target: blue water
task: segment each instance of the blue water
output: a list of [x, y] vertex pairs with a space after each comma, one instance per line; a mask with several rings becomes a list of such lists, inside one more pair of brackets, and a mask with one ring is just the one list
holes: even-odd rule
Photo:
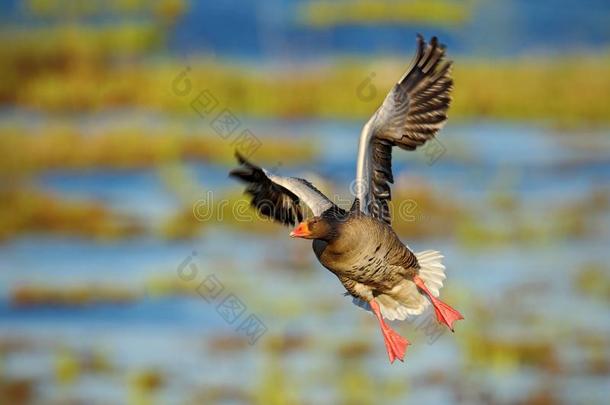
[[[103, 322], [114, 319], [118, 327], [126, 322], [177, 322], [186, 327], [192, 320], [189, 306], [180, 300], [157, 302], [153, 299], [141, 303], [82, 310], [25, 310], [10, 308], [7, 301], [11, 289], [21, 283], [41, 283], [60, 286], [85, 282], [116, 283], [139, 290], [154, 276], [175, 277], [177, 265], [193, 251], [197, 251], [202, 268], [225, 269], [227, 280], [259, 280], [259, 270], [279, 265], [267, 262], [276, 250], [295, 250], [295, 242], [207, 228], [198, 240], [168, 243], [152, 237], [116, 242], [100, 242], [41, 236], [26, 236], [0, 245], [0, 295], [3, 299], [0, 308], [0, 322], [25, 324], [52, 319], [54, 315], [69, 322]], [[524, 206], [526, 216], [544, 219], [548, 210], [581, 198], [592, 192], [610, 189], [610, 139], [604, 133], [580, 134], [579, 142], [596, 144], [595, 150], [581, 150], [561, 138], [575, 135], [551, 133], [543, 128], [485, 123], [448, 126], [441, 139], [446, 145], [447, 153], [431, 166], [418, 153], [395, 153], [394, 166], [397, 182], [408, 190], [410, 181], [430, 183], [439, 196], [476, 207], [493, 221], [488, 205], [490, 193], [509, 192]], [[413, 248], [424, 249], [429, 245], [440, 246], [446, 251], [449, 268], [460, 269], [451, 277], [484, 295], [496, 288], [517, 283], [523, 276], [523, 268], [537, 268], [532, 277], [546, 279], [556, 270], [544, 262], [557, 264], [566, 271], [585, 261], [605, 261], [607, 257], [605, 228], [600, 236], [584, 242], [575, 255], [567, 247], [579, 242], [566, 241], [564, 247], [555, 244], [530, 250], [525, 246], [477, 253], [457, 247], [451, 239], [411, 243]], [[141, 218], [153, 229], [170, 216], [179, 205], [178, 199], [165, 184], [159, 170], [93, 171], [84, 172], [59, 171], [42, 174], [36, 181], [45, 189], [74, 199], [99, 200], [120, 211]], [[290, 161], [278, 168], [280, 172], [311, 177], [312, 173], [345, 188], [353, 176], [358, 125], [350, 122], [317, 122], [294, 123], [295, 137], [307, 132], [323, 146], [321, 156], [309, 166], [290, 167]], [[190, 163], [185, 169], [198, 189], [192, 195], [203, 198], [209, 190], [217, 196], [236, 187], [226, 176], [228, 167]], [[312, 277], [321, 277], [319, 267], [311, 256]], [[254, 122], [252, 127], [264, 129], [274, 125], [268, 122]], [[608, 214], [595, 219], [601, 224], [610, 224]], [[601, 157], [592, 163], [581, 159], [592, 154]], [[341, 292], [335, 282], [329, 280], [336, 292]], [[489, 264], [495, 271], [486, 270]]]
[[[187, 57], [193, 54], [202, 53], [228, 59], [307, 59], [345, 54], [357, 54], [371, 56], [376, 54], [411, 55], [415, 33], [439, 35], [455, 54], [498, 56], [504, 57], [530, 53], [561, 54], [571, 51], [604, 50], [610, 45], [610, 4], [604, 0], [585, 0], [576, 2], [568, 0], [552, 1], [513, 0], [509, 1], [476, 1], [473, 15], [465, 24], [453, 27], [429, 26], [414, 24], [348, 24], [322, 29], [299, 24], [299, 6], [308, 2], [301, 0], [274, 0], [262, 2], [251, 0], [231, 0], [222, 2], [208, 1], [188, 2], [190, 9], [170, 31], [167, 51], [177, 56]], [[0, 5], [0, 20], [7, 24], [15, 23], [36, 25], [55, 23], [62, 18], [39, 19], [28, 15], [23, 4], [14, 0], [1, 0]], [[83, 19], [90, 23], [106, 24], [122, 20], [143, 20], [145, 16], [118, 16], [109, 13]]]
[[[610, 335], [608, 302], [577, 292], [573, 282], [584, 265], [597, 264], [608, 274], [610, 227], [610, 212], [573, 212], [596, 225], [596, 232], [579, 239], [551, 238], [534, 243], [511, 243], [472, 248], [449, 236], [423, 240], [404, 240], [413, 250], [436, 249], [443, 251], [449, 279], [442, 295], [460, 304], [467, 320], [459, 323], [455, 335], [447, 332], [431, 345], [422, 331], [406, 323], [393, 325], [413, 342], [404, 364], [388, 366], [375, 320], [350, 304], [336, 278], [317, 263], [307, 242], [286, 238], [287, 230], [267, 236], [206, 225], [198, 238], [169, 242], [153, 235], [178, 210], [211, 193], [216, 198], [238, 186], [227, 179], [228, 166], [189, 162], [183, 165], [137, 170], [48, 171], [32, 178], [34, 185], [68, 199], [100, 201], [113, 210], [139, 219], [152, 235], [119, 241], [88, 240], [31, 233], [0, 244], [0, 377], [35, 379], [36, 394], [47, 402], [64, 403], [68, 397], [86, 402], [121, 403], [134, 396], [129, 378], [139, 370], [160, 369], [167, 380], [155, 396], [159, 403], [187, 403], [195, 392], [204, 392], [211, 387], [232, 387], [246, 391], [256, 389], [277, 360], [291, 390], [312, 403], [337, 403], [338, 378], [362, 368], [378, 400], [388, 404], [410, 402], [455, 403], [457, 387], [471, 387], [460, 392], [462, 402], [477, 403], [486, 391], [502, 402], [517, 402], [550, 381], [552, 391], [569, 403], [604, 403], [609, 396], [607, 375], [596, 376], [582, 370], [592, 351], [574, 342], [583, 337], [596, 339]], [[298, 7], [304, 0], [268, 1], [234, 0], [222, 2], [189, 2], [190, 11], [169, 30], [167, 44], [155, 54], [185, 59], [198, 54], [232, 61], [266, 63], [327, 60], [342, 55], [410, 57], [416, 32], [439, 35], [455, 55], [507, 58], [525, 54], [561, 55], [572, 52], [605, 51], [610, 45], [610, 4], [605, 0], [567, 1], [478, 1], [472, 19], [460, 27], [351, 24], [319, 29], [298, 24]], [[485, 122], [456, 123], [451, 121], [439, 138], [447, 153], [431, 165], [423, 153], [394, 152], [393, 163], [396, 184], [408, 191], [411, 184], [428, 183], [441, 199], [466, 206], [486, 223], [511, 230], [512, 221], [491, 203], [494, 195], [510, 195], [519, 205], [518, 215], [542, 230], [553, 225], [555, 209], [610, 188], [610, 129], [559, 133], [544, 126]], [[353, 177], [360, 122], [332, 121], [268, 121], [251, 119], [243, 123], [265, 142], [264, 134], [313, 138], [319, 149], [317, 157], [304, 166], [281, 160], [273, 166], [280, 173], [330, 181], [346, 199], [350, 197], [347, 187]], [[525, 366], [503, 364], [481, 368], [468, 363], [466, 336], [491, 336], [518, 341], [551, 342], [566, 369], [556, 374]], [[38, 284], [60, 288], [87, 285], [119, 286], [141, 298], [123, 303], [95, 303], [83, 307], [53, 306], [16, 307], [11, 298], [18, 286]], [[269, 330], [257, 344], [233, 351], [221, 351], [212, 346], [213, 339], [228, 340], [244, 336], [218, 313], [219, 300], [209, 302], [195, 292], [200, 282], [213, 273], [224, 285], [222, 297], [233, 294], [243, 301], [247, 314], [256, 314]], [[66, 117], [86, 135], [134, 120], [150, 133], [168, 126], [174, 118], [127, 110], [86, 116]], [[82, 372], [75, 382], [59, 384], [57, 369], [64, 351], [81, 359], [98, 352], [106, 355], [114, 370], [109, 373]], [[64, 16], [43, 20], [27, 15], [23, 2], [0, 0], [0, 24], [4, 27], [66, 23]], [[196, 251], [197, 277], [185, 287], [190, 294], [158, 295], [153, 287], [158, 280], [176, 282], [178, 265]], [[1, 109], [0, 116], [39, 134], [52, 117], [40, 112]], [[271, 361], [267, 346], [272, 337], [286, 334], [306, 337], [310, 345]], [[371, 343], [373, 352], [360, 362], [342, 359], [336, 352], [342, 343], [356, 339]], [[84, 23], [103, 24], [147, 18], [105, 15], [85, 19]], [[177, 171], [188, 180], [188, 193], [178, 193], [166, 178]], [[484, 308], [494, 319], [475, 325], [472, 320]], [[422, 383], [428, 372], [443, 377], [443, 382]], [[180, 117], [180, 125], [200, 126], [198, 120]], [[399, 394], [387, 395], [387, 384], [394, 384]], [[607, 342], [599, 350], [607, 357]]]

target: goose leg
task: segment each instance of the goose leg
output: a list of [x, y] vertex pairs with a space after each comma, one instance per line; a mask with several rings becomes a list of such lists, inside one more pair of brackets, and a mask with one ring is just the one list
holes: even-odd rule
[[428, 297], [433, 305], [438, 322], [445, 324], [454, 332], [453, 323], [458, 320], [464, 319], [460, 312], [452, 308], [452, 307], [433, 296], [425, 285], [424, 281], [418, 276], [414, 276], [413, 281], [419, 289], [423, 291]]
[[404, 357], [409, 341], [401, 336], [387, 325], [383, 319], [379, 305], [374, 299], [369, 301], [369, 303], [373, 311], [379, 322], [381, 331], [383, 335], [386, 348], [389, 358], [390, 363], [393, 363], [396, 358], [404, 362]]

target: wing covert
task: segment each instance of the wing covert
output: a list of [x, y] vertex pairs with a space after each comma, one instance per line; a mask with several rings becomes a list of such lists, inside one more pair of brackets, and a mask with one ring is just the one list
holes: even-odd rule
[[452, 61], [445, 61], [445, 48], [434, 36], [428, 44], [419, 34], [417, 40], [417, 51], [412, 66], [392, 88], [379, 108], [363, 128], [360, 139], [357, 175], [357, 197], [364, 202], [363, 209], [371, 215], [390, 224], [391, 220], [389, 209], [393, 179], [391, 163], [392, 146], [397, 146], [405, 150], [414, 150], [436, 136], [447, 120], [447, 113], [451, 100], [450, 94], [453, 87], [451, 73]]
[[309, 182], [303, 179], [292, 177], [284, 177], [273, 174], [251, 163], [238, 153], [235, 153], [240, 166], [230, 172], [230, 176], [247, 183], [245, 193], [251, 196], [251, 205], [265, 216], [285, 225], [292, 225], [303, 220], [303, 212], [300, 202], [305, 203], [316, 216], [335, 206], [329, 199]]

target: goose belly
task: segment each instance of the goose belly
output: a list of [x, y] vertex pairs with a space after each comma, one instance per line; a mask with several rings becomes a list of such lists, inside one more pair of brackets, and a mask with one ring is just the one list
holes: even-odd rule
[[376, 249], [377, 247], [366, 243], [362, 244], [354, 244], [351, 248], [338, 251], [331, 249], [326, 242], [320, 241], [314, 241], [313, 246], [314, 251], [318, 259], [322, 265], [335, 274], [349, 278], [355, 281], [364, 282], [368, 281], [373, 274], [381, 275], [389, 271], [389, 267], [383, 258], [386, 252], [383, 247]]

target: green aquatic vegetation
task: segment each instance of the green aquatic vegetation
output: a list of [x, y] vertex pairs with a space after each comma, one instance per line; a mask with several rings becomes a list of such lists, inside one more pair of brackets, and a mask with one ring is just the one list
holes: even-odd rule
[[298, 398], [298, 390], [299, 386], [294, 382], [292, 377], [282, 363], [282, 359], [279, 355], [272, 352], [267, 352], [263, 371], [259, 374], [257, 383], [253, 391], [254, 403], [261, 405], [276, 405], [295, 404], [299, 403]]
[[[368, 354], [373, 352], [372, 347], [375, 344], [362, 342], [354, 339], [355, 340], [348, 340], [344, 345], [352, 345], [355, 347], [362, 344], [370, 347], [365, 349], [366, 353], [362, 353], [354, 357], [345, 358], [341, 357], [337, 359], [337, 369], [331, 377], [330, 383], [336, 392], [336, 398], [334, 402], [344, 404], [365, 404], [392, 403], [404, 399], [410, 388], [410, 382], [406, 379], [402, 377], [396, 378], [388, 376], [381, 377], [370, 370], [369, 359]], [[376, 362], [382, 359], [375, 359]], [[364, 350], [364, 345], [360, 347]], [[409, 360], [405, 359], [405, 364]]]
[[379, 403], [376, 399], [382, 394], [376, 391], [376, 382], [372, 380], [371, 376], [366, 370], [363, 364], [355, 364], [351, 362], [348, 367], [343, 367], [337, 377], [337, 387], [339, 403], [346, 404], [374, 404]]
[[139, 405], [156, 404], [155, 400], [156, 394], [166, 383], [167, 378], [161, 370], [151, 368], [149, 369], [136, 370], [129, 375], [127, 380], [129, 389], [127, 403], [130, 404]]
[[160, 234], [163, 239], [170, 240], [177, 240], [192, 239], [197, 237], [203, 232], [204, 223], [198, 220], [193, 213], [193, 208], [190, 206], [181, 208], [178, 212], [175, 213], [163, 223], [160, 230]]
[[[167, 240], [194, 239], [209, 227], [223, 227], [242, 232], [252, 232], [279, 235], [285, 234], [287, 229], [264, 217], [250, 206], [249, 198], [243, 194], [241, 189], [233, 188], [221, 193], [213, 193], [210, 199], [194, 199], [199, 195], [207, 195], [194, 184], [183, 186], [165, 178], [167, 185], [182, 201], [182, 206], [155, 224], [146, 228], [134, 218], [114, 213], [100, 202], [65, 199], [35, 189], [18, 187], [0, 191], [2, 198], [0, 202], [0, 237], [6, 240], [27, 232], [71, 235], [105, 240], [125, 238], [145, 234]], [[405, 186], [398, 180], [391, 208], [394, 217], [393, 226], [401, 237], [412, 240], [440, 237], [454, 237], [466, 247], [475, 248], [501, 246], [513, 243], [545, 243], [560, 239], [583, 239], [599, 232], [599, 223], [596, 219], [608, 210], [608, 192], [599, 191], [575, 201], [551, 208], [541, 216], [527, 211], [517, 199], [501, 200], [493, 198], [481, 208], [467, 208], [457, 200], [444, 200], [441, 195], [424, 183], [412, 182]], [[307, 272], [311, 265], [308, 255], [294, 254], [288, 258], [267, 263], [269, 268], [294, 269]], [[486, 217], [472, 213], [484, 209], [495, 219], [491, 221]], [[331, 186], [328, 191], [331, 196], [335, 187]]]
[[55, 363], [55, 377], [58, 383], [65, 385], [70, 385], [76, 382], [76, 381], [82, 374], [79, 360], [77, 354], [71, 350], [66, 348], [60, 348], [56, 354]]
[[307, 350], [312, 346], [310, 337], [306, 335], [285, 334], [279, 335], [265, 336], [264, 345], [265, 350], [274, 353], [281, 355], [285, 355], [294, 352]]
[[202, 404], [234, 403], [252, 404], [253, 400], [252, 395], [243, 388], [228, 384], [224, 385], [209, 387], [205, 387], [201, 389], [192, 396], [192, 400], [186, 403], [195, 405]]
[[556, 230], [557, 234], [575, 238], [581, 238], [602, 232], [598, 218], [610, 211], [610, 190], [600, 188], [580, 197], [577, 199], [563, 204], [553, 212], [556, 225]]
[[211, 212], [201, 219], [217, 226], [228, 227], [245, 232], [268, 233], [278, 233], [283, 229], [280, 225], [265, 217], [256, 210], [250, 206], [250, 199], [243, 195], [243, 191], [239, 190], [226, 192], [218, 202], [211, 205]]
[[425, 183], [411, 180], [407, 181], [398, 180], [392, 192], [393, 196], [390, 205], [393, 218], [392, 226], [401, 237], [408, 239], [423, 239], [437, 237], [449, 237], [453, 235], [461, 217], [468, 212], [457, 199], [445, 199], [441, 194]]
[[[467, 366], [477, 369], [489, 368], [498, 372], [510, 372], [525, 367], [530, 367], [551, 372], [559, 370], [561, 366], [556, 346], [549, 340], [541, 338], [530, 338], [523, 336], [510, 339], [485, 333], [486, 327], [477, 331], [469, 330], [458, 338], [461, 343]], [[470, 317], [476, 321], [476, 317]]]
[[162, 372], [158, 370], [152, 369], [148, 369], [146, 370], [142, 370], [133, 374], [131, 377], [131, 384], [138, 389], [144, 391], [153, 391], [159, 389], [165, 383], [165, 379]]
[[51, 18], [64, 18], [68, 16], [75, 19], [99, 16], [117, 15], [124, 16], [146, 16], [151, 15], [159, 19], [172, 21], [177, 17], [183, 14], [188, 7], [188, 3], [184, 0], [159, 0], [155, 1], [135, 0], [116, 0], [112, 1], [96, 0], [92, 0], [84, 2], [76, 2], [69, 0], [27, 0], [23, 2], [25, 10], [30, 14], [36, 17]]
[[596, 376], [606, 376], [610, 375], [610, 359], [607, 354], [610, 353], [610, 339], [603, 332], [593, 331], [589, 331], [585, 334], [578, 334], [574, 336], [572, 344], [579, 346], [583, 352], [583, 356], [584, 364], [578, 365], [583, 373]]
[[529, 243], [544, 244], [557, 239], [574, 236], [583, 237], [588, 234], [574, 228], [557, 232], [555, 227], [556, 223], [545, 224], [521, 217], [509, 219], [503, 219], [490, 223], [478, 218], [469, 215], [464, 217], [460, 220], [455, 233], [457, 241], [467, 248], [473, 249], [490, 248], [506, 246], [516, 243], [524, 244]]
[[[167, 39], [168, 29], [188, 6], [183, 0], [163, 0], [152, 3], [126, 2], [93, 2], [78, 6], [73, 2], [32, 0], [29, 9], [35, 15], [97, 14], [98, 9], [146, 11], [147, 18], [110, 24], [87, 24], [76, 19], [67, 24], [47, 25], [25, 28], [6, 26], [0, 32], [0, 41], [12, 44], [0, 50], [0, 104], [30, 108], [48, 112], [95, 112], [119, 108], [144, 108], [166, 113], [195, 114], [191, 103], [197, 92], [208, 89], [216, 100], [237, 115], [278, 118], [326, 118], [367, 119], [397, 79], [404, 72], [409, 55], [372, 61], [363, 58], [338, 56], [324, 64], [272, 67], [241, 64], [202, 57], [190, 61], [189, 79], [194, 90], [189, 98], [177, 95], [173, 83], [185, 66], [178, 60], [158, 53]], [[455, 57], [454, 75], [456, 84], [451, 112], [452, 120], [481, 118], [546, 122], [563, 127], [606, 126], [610, 121], [610, 77], [607, 73], [608, 52], [554, 56], [530, 56], [498, 60]], [[407, 2], [363, 0], [352, 2], [335, 2], [321, 0], [299, 4], [301, 21], [313, 26], [326, 27], [342, 24], [422, 22], [427, 24], [447, 26], [465, 23], [476, 6], [477, 1], [415, 0]], [[360, 97], [358, 91], [368, 79], [373, 87], [369, 97]], [[574, 89], [586, 89], [575, 98]]]
[[490, 227], [470, 216], [466, 217], [463, 217], [456, 228], [456, 240], [466, 247], [473, 248], [479, 248], [493, 246], [500, 246], [510, 243], [510, 238], [507, 232], [506, 228], [498, 227]]
[[318, 28], [328, 28], [342, 25], [363, 24], [367, 25], [417, 23], [434, 26], [450, 27], [465, 24], [470, 18], [476, 1], [426, 0], [412, 0], [405, 2], [381, 0], [332, 1], [323, 0], [316, 0], [300, 4], [298, 15], [301, 23]]
[[81, 351], [66, 347], [59, 343], [59, 347], [55, 347], [54, 354], [54, 375], [57, 382], [63, 385], [71, 385], [77, 382], [79, 378], [85, 375], [95, 375], [99, 377], [104, 374], [111, 375], [116, 371], [115, 365], [111, 361], [105, 352], [96, 349]]
[[506, 192], [502, 194], [493, 193], [489, 202], [477, 211], [487, 212], [487, 216], [477, 215], [467, 212], [460, 216], [455, 227], [457, 240], [465, 246], [471, 248], [496, 247], [517, 243], [527, 243], [544, 244], [559, 240], [583, 240], [601, 233], [599, 218], [605, 215], [610, 207], [608, 190], [600, 189], [571, 201], [549, 204], [544, 212], [532, 210], [523, 202]]
[[[94, 134], [86, 134], [83, 130], [69, 123], [50, 124], [44, 128], [43, 133], [27, 130], [20, 126], [6, 125], [0, 126], [0, 151], [8, 158], [0, 160], [0, 175], [10, 178], [21, 173], [33, 173], [46, 170], [63, 169], [79, 170], [90, 169], [130, 169], [161, 166], [173, 163], [193, 161], [234, 164], [235, 146], [209, 130], [206, 134], [192, 134], [183, 126], [158, 127], [152, 134], [145, 126], [116, 127], [109, 129], [101, 128]], [[285, 138], [273, 137], [259, 137], [264, 146], [257, 149], [253, 156], [258, 162], [275, 164], [279, 161], [295, 164], [310, 160], [316, 153], [316, 146], [309, 139], [295, 139], [285, 143]]]
[[[570, 127], [599, 123], [607, 124], [610, 119], [610, 104], [605, 104], [610, 86], [610, 80], [605, 72], [608, 64], [608, 54], [598, 55], [569, 55], [559, 58], [540, 58], [528, 57], [512, 60], [504, 60], [494, 63], [483, 60], [475, 61], [456, 61], [455, 76], [456, 87], [455, 100], [452, 111], [456, 116], [473, 117], [479, 116], [505, 120], [535, 120], [552, 122], [558, 125]], [[573, 97], [574, 88], [591, 88], [582, 99]]]
[[206, 340], [207, 351], [214, 355], [222, 355], [226, 353], [245, 351], [249, 346], [249, 343], [247, 337], [230, 333], [228, 334], [216, 335]]
[[548, 316], [520, 309], [524, 300], [528, 300], [528, 296], [540, 298], [540, 292], [551, 290], [544, 282], [522, 282], [503, 292], [494, 303], [487, 300], [482, 300], [467, 291], [462, 291], [460, 307], [465, 307], [468, 321], [455, 337], [460, 345], [466, 371], [485, 370], [500, 374], [514, 374], [526, 369], [552, 376], [564, 374], [568, 365], [559, 350], [567, 344], [566, 338], [571, 339], [574, 331], [569, 327], [564, 331], [565, 323], [549, 320]]
[[197, 293], [195, 285], [188, 281], [183, 280], [176, 275], [172, 275], [166, 276], [165, 275], [159, 276], [155, 276], [151, 277], [144, 282], [144, 290], [147, 296], [156, 298], [158, 297], [189, 296], [196, 297]]
[[114, 213], [102, 204], [95, 201], [88, 201], [64, 199], [59, 196], [30, 188], [21, 187], [0, 190], [0, 241], [8, 239], [27, 233], [42, 233], [84, 237], [102, 240], [110, 240], [140, 235], [143, 231], [139, 224], [131, 217]]
[[483, 353], [496, 365], [502, 367], [506, 365], [516, 364], [520, 367], [525, 366], [537, 367], [546, 370], [555, 370], [560, 367], [556, 349], [551, 342], [543, 341], [534, 341], [530, 342], [525, 340], [516, 342], [499, 339], [495, 340], [484, 340], [479, 342], [482, 346], [477, 353], [479, 354]]
[[84, 307], [103, 304], [129, 304], [134, 302], [141, 297], [139, 293], [131, 289], [112, 285], [103, 285], [93, 283], [73, 286], [56, 286], [37, 284], [24, 284], [14, 287], [10, 293], [9, 300], [11, 305], [15, 307]]
[[598, 263], [587, 263], [579, 270], [573, 280], [573, 285], [578, 292], [598, 299], [610, 303], [610, 273], [608, 267]]
[[[97, 25], [69, 24], [57, 26], [41, 26], [35, 27], [3, 26], [0, 30], [0, 42], [11, 43], [10, 47], [0, 47], [0, 70], [7, 80], [0, 81], [0, 101], [18, 102], [19, 96], [33, 86], [37, 87], [37, 92], [41, 96], [53, 97], [53, 92], [63, 93], [63, 96], [71, 97], [77, 93], [73, 91], [89, 88], [89, 94], [94, 96], [100, 89], [98, 80], [104, 76], [103, 71], [111, 66], [113, 58], [146, 54], [162, 45], [163, 33], [159, 26], [149, 22], [131, 22], [108, 25]], [[80, 78], [71, 84], [80, 84], [76, 90], [61, 86], [56, 80], [62, 76], [69, 76], [72, 72]], [[50, 79], [39, 82], [42, 86], [38, 88], [35, 78]], [[89, 78], [90, 82], [83, 82], [82, 78]], [[78, 103], [78, 99], [72, 99], [73, 103]]]
[[369, 356], [373, 351], [373, 346], [371, 342], [363, 340], [347, 340], [349, 341], [343, 342], [337, 347], [336, 356], [343, 360], [358, 359]]
[[[174, 59], [136, 60], [128, 64], [112, 64], [111, 52], [137, 54], [148, 46], [155, 47], [155, 34], [115, 34], [119, 37], [136, 38], [115, 46], [115, 38], [105, 46], [91, 46], [87, 33], [88, 28], [70, 28], [60, 35], [33, 32], [31, 40], [17, 42], [15, 47], [5, 47], [0, 55], [0, 74], [7, 79], [0, 84], [0, 98], [5, 104], [56, 112], [98, 112], [110, 109], [137, 107], [173, 114], [194, 116], [192, 102], [203, 89], [208, 89], [219, 106], [228, 108], [238, 116], [297, 119], [310, 118], [367, 119], [382, 101], [388, 91], [407, 66], [409, 56], [372, 61], [354, 57], [333, 59], [322, 65], [287, 67], [254, 66], [201, 58], [190, 61], [188, 75], [192, 88], [188, 96], [180, 96], [175, 89], [176, 81], [186, 68]], [[452, 120], [481, 118], [498, 120], [544, 122], [556, 127], [574, 128], [607, 126], [610, 121], [610, 77], [606, 74], [609, 58], [606, 51], [594, 54], [577, 54], [554, 57], [541, 55], [499, 60], [456, 58], [454, 68], [455, 87], [450, 115]], [[367, 89], [366, 98], [360, 93], [364, 85]], [[65, 42], [66, 34], [77, 39]]]

